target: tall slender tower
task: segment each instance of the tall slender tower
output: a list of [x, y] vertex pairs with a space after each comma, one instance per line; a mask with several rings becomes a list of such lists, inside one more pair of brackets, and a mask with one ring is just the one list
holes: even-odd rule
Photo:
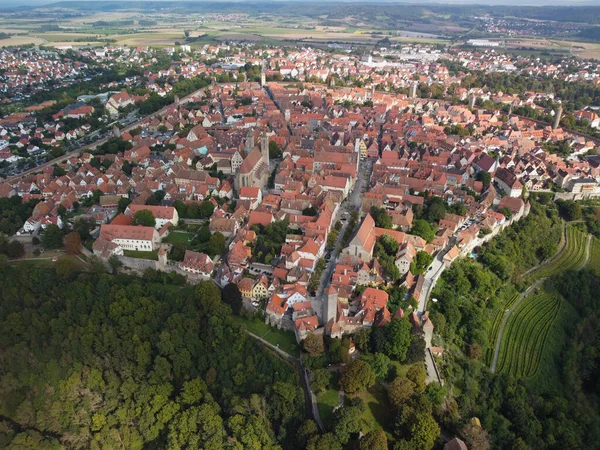
[[264, 61], [261, 64], [261, 87], [263, 87], [263, 89], [266, 85], [266, 75]]
[[559, 106], [555, 113], [553, 122], [552, 127], [553, 130], [557, 129], [560, 125], [560, 121], [562, 116], [563, 109], [562, 106]]
[[416, 98], [417, 94], [417, 89], [418, 83], [415, 81], [411, 84], [409, 96], [411, 98]]
[[252, 129], [250, 128], [247, 134], [246, 141], [245, 152], [249, 153], [253, 150], [255, 145], [254, 142], [254, 134]]
[[265, 131], [263, 132], [260, 139], [260, 144], [263, 161], [264, 161], [267, 167], [269, 167], [269, 138]]

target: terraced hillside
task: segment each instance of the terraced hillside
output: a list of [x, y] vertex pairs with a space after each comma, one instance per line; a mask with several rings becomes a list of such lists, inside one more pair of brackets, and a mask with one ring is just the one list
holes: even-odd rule
[[526, 378], [534, 376], [537, 372], [546, 340], [553, 323], [560, 308], [560, 298], [545, 292], [534, 294], [525, 299], [515, 310], [509, 319], [502, 340], [497, 369], [498, 373], [508, 373], [515, 377]]
[[572, 225], [566, 226], [566, 244], [563, 250], [553, 259], [540, 267], [529, 275], [528, 280], [532, 283], [539, 279], [544, 278], [563, 271], [579, 268], [584, 261], [586, 256], [587, 236]]

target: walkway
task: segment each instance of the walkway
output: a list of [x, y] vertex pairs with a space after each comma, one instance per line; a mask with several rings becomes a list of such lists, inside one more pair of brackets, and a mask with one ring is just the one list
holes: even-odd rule
[[588, 238], [586, 246], [586, 256], [583, 262], [577, 270], [578, 271], [582, 270], [588, 263], [590, 258], [591, 252], [591, 245], [593, 236], [592, 234], [588, 234]]
[[247, 334], [260, 342], [267, 347], [275, 351], [279, 355], [296, 366], [300, 373], [303, 381], [302, 385], [305, 395], [305, 400], [307, 400], [307, 404], [310, 403], [310, 408], [312, 412], [312, 416], [322, 432], [326, 431], [320, 417], [318, 409], [317, 399], [310, 386], [310, 380], [308, 375], [308, 371], [304, 369], [301, 363], [301, 359], [293, 356], [255, 334], [247, 330], [246, 331]]

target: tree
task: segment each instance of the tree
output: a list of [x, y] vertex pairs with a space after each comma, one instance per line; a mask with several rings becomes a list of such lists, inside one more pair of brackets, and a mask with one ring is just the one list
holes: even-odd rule
[[371, 431], [362, 437], [359, 442], [359, 450], [388, 450], [388, 444], [386, 432], [381, 429]]
[[407, 363], [415, 363], [423, 360], [425, 355], [426, 345], [423, 334], [422, 332], [414, 332], [413, 330], [412, 335], [411, 343], [407, 353], [406, 360]]
[[239, 315], [240, 312], [243, 306], [243, 301], [241, 293], [238, 287], [235, 283], [229, 283], [223, 288], [222, 293], [222, 299], [224, 303], [229, 304], [234, 314]]
[[375, 384], [376, 378], [375, 374], [369, 365], [365, 362], [361, 360], [354, 360], [348, 364], [343, 368], [340, 383], [341, 386], [346, 393], [352, 394], [369, 388]]
[[67, 254], [75, 255], [81, 253], [81, 239], [80, 234], [76, 231], [72, 231], [65, 236], [65, 245]]
[[325, 350], [324, 345], [323, 337], [324, 336], [310, 333], [304, 340], [303, 343], [303, 349], [307, 352], [309, 356], [313, 358], [317, 358], [323, 355]]
[[224, 235], [219, 232], [215, 232], [210, 238], [207, 244], [207, 253], [212, 257], [217, 255], [221, 255], [225, 251], [226, 245], [226, 241]]
[[383, 380], [387, 378], [391, 361], [389, 357], [382, 353], [377, 352], [373, 356], [369, 361], [370, 365], [374, 372], [376, 376], [377, 380]]
[[156, 223], [155, 218], [153, 214], [150, 210], [142, 209], [144, 210], [138, 210], [134, 215], [132, 225], [140, 225], [150, 227], [155, 227]]
[[313, 436], [309, 441], [306, 448], [308, 450], [341, 450], [344, 448], [337, 438], [333, 433], [325, 433], [327, 434]]
[[127, 208], [127, 207], [131, 202], [131, 200], [127, 197], [120, 197], [118, 201], [118, 213], [120, 213], [124, 212]]
[[281, 157], [282, 152], [278, 144], [274, 141], [270, 141], [269, 144], [269, 158], [274, 159]]
[[42, 234], [42, 245], [47, 249], [55, 249], [61, 247], [63, 243], [63, 234], [61, 229], [57, 225], [51, 224], [46, 227]]
[[384, 327], [385, 337], [385, 342], [384, 349], [386, 354], [391, 358], [401, 362], [405, 361], [408, 349], [410, 347], [411, 339], [411, 331], [412, 327], [407, 317], [403, 318], [395, 318]]
[[420, 236], [428, 242], [432, 242], [435, 237], [435, 232], [431, 226], [426, 220], [422, 219], [416, 219], [413, 223], [410, 233], [414, 235]]
[[331, 381], [332, 375], [330, 371], [325, 368], [322, 368], [311, 371], [310, 380], [312, 390], [317, 394], [325, 391], [329, 385]]
[[338, 439], [342, 444], [346, 444], [349, 440], [351, 434], [359, 432], [361, 429], [361, 419], [362, 411], [360, 407], [356, 406], [344, 406], [339, 408], [334, 412], [333, 421], [333, 430]]
[[478, 173], [476, 179], [481, 182], [482, 182], [484, 186], [489, 186], [491, 182], [491, 174], [488, 172], [483, 170]]
[[415, 386], [407, 377], [403, 376], [398, 376], [393, 382], [389, 384], [388, 391], [388, 397], [392, 405], [397, 408], [399, 407], [413, 395]]
[[411, 442], [415, 445], [415, 449], [429, 450], [432, 449], [436, 440], [440, 434], [440, 429], [437, 423], [431, 414], [423, 412], [417, 414], [415, 419], [411, 428], [411, 433], [412, 437]]
[[415, 390], [420, 393], [424, 392], [426, 385], [426, 381], [427, 375], [426, 370], [423, 363], [419, 364], [416, 364], [410, 367], [406, 375], [408, 379], [414, 383]]
[[10, 258], [19, 258], [25, 255], [25, 250], [24, 246], [21, 242], [16, 240], [11, 240], [6, 246], [6, 250], [5, 254]]
[[212, 216], [213, 213], [215, 208], [212, 202], [208, 200], [204, 200], [200, 205], [199, 208], [199, 212], [200, 216], [204, 218], [208, 218]]
[[315, 207], [311, 206], [306, 208], [302, 211], [302, 213], [303, 215], [308, 216], [315, 216], [318, 214], [318, 210]]
[[319, 431], [317, 425], [314, 421], [310, 419], [303, 422], [299, 428], [296, 435], [300, 446], [305, 447], [310, 439], [315, 436], [319, 435]]
[[111, 255], [108, 260], [110, 266], [113, 274], [116, 274], [118, 271], [123, 265], [123, 264], [119, 258], [119, 257], [115, 255]]

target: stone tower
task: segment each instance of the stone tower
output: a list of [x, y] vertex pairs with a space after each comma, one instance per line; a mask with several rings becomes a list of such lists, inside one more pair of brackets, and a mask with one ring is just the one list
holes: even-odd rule
[[263, 160], [268, 168], [269, 166], [269, 138], [265, 131], [263, 132], [260, 138], [260, 146]]
[[552, 127], [553, 130], [557, 129], [560, 125], [560, 121], [562, 116], [563, 109], [562, 106], [559, 106], [555, 113], [553, 122]]
[[263, 62], [261, 65], [261, 87], [266, 87], [266, 75], [264, 61]]
[[254, 134], [252, 129], [249, 129], [246, 138], [245, 146], [245, 150], [247, 153], [251, 152], [254, 148], [255, 144], [254, 143]]
[[290, 110], [288, 109], [286, 109], [284, 113], [285, 121], [289, 123], [291, 115]]
[[472, 108], [475, 106], [476, 101], [477, 97], [474, 95], [473, 95], [469, 97], [469, 107]]
[[330, 285], [326, 291], [325, 312], [324, 322], [327, 324], [332, 318], [334, 322], [337, 322], [337, 312], [338, 292], [334, 287]]
[[411, 85], [409, 95], [410, 98], [416, 98], [417, 96], [417, 88], [418, 84], [415, 80]]

